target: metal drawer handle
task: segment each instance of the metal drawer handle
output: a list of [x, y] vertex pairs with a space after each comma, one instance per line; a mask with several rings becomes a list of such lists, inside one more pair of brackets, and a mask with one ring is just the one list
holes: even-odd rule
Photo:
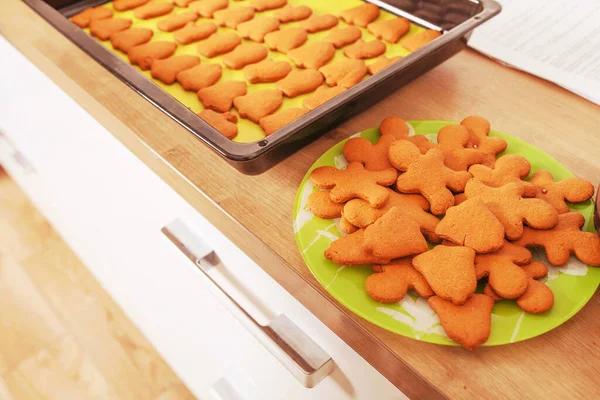
[[278, 315], [265, 325], [261, 324], [232, 298], [211, 276], [207, 271], [206, 266], [215, 266], [220, 265], [218, 257], [210, 246], [181, 219], [177, 219], [161, 229], [163, 234], [183, 252], [224, 296], [233, 307], [229, 309], [248, 329], [304, 386], [311, 388], [315, 386], [333, 371], [333, 361], [330, 356], [295, 324], [283, 314]]

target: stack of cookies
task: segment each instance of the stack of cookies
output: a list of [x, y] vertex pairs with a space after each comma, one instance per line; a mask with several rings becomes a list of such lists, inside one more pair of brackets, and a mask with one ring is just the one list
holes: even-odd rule
[[[470, 116], [457, 125], [450, 125], [440, 129], [435, 145], [424, 136], [410, 136], [406, 121], [396, 117], [387, 118], [380, 126], [381, 137], [374, 144], [362, 138], [352, 138], [345, 143], [343, 153], [349, 163], [345, 171], [328, 166], [315, 169], [310, 176], [313, 185], [322, 190], [311, 193], [307, 206], [317, 216], [323, 218], [341, 218], [340, 227], [347, 235], [331, 243], [324, 257], [346, 267], [372, 264], [374, 273], [365, 281], [366, 291], [374, 300], [385, 303], [399, 302], [411, 288], [420, 296], [427, 298], [430, 306], [438, 315], [445, 331], [450, 338], [468, 349], [474, 349], [487, 340], [491, 329], [491, 313], [495, 301], [511, 299], [527, 313], [539, 314], [547, 311], [555, 304], [551, 289], [539, 280], [548, 274], [547, 265], [534, 261], [528, 247], [543, 247], [549, 264], [563, 267], [572, 255], [587, 265], [600, 266], [600, 237], [581, 230], [586, 220], [580, 213], [570, 211], [568, 204], [587, 201], [593, 196], [594, 188], [590, 182], [577, 178], [555, 181], [549, 171], [539, 170], [526, 181], [532, 167], [525, 157], [513, 154], [496, 157], [508, 147], [506, 141], [498, 137], [490, 137], [490, 123], [482, 117]], [[475, 293], [479, 282], [485, 285], [482, 293]]]
[[[150, 72], [152, 77], [166, 85], [179, 85], [186, 91], [195, 92], [203, 109], [198, 115], [227, 138], [234, 139], [238, 136], [238, 118], [243, 118], [258, 127], [267, 136], [402, 58], [401, 56], [387, 57], [388, 47], [400, 43], [403, 55], [416, 50], [438, 37], [441, 33], [412, 26], [406, 18], [382, 14], [376, 5], [365, 3], [347, 10], [339, 10], [339, 16], [328, 13], [318, 14], [300, 1], [293, 5], [286, 0], [253, 0], [236, 3], [228, 0], [115, 0], [110, 3], [119, 16], [114, 16], [113, 10], [106, 7], [89, 8], [71, 18], [72, 22], [102, 41], [110, 40], [113, 50], [126, 54], [130, 63]], [[407, 35], [412, 28], [418, 33]], [[336, 9], [331, 3], [326, 9]], [[147, 21], [157, 21], [149, 26]]]

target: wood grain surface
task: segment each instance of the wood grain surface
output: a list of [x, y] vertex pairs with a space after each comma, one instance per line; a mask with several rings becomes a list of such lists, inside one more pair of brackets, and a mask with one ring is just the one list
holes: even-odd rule
[[355, 316], [332, 299], [316, 281], [302, 260], [293, 237], [292, 210], [295, 193], [304, 174], [319, 156], [337, 142], [361, 130], [378, 125], [383, 118], [394, 114], [407, 119], [458, 120], [475, 113], [487, 117], [494, 128], [525, 140], [550, 154], [579, 176], [593, 181], [600, 182], [600, 107], [545, 81], [502, 66], [471, 51], [463, 52], [352, 119], [341, 121], [339, 126], [262, 175], [246, 176], [239, 173], [187, 131], [127, 87], [19, 1], [6, 1], [0, 19], [0, 33], [132, 151], [302, 303], [408, 396], [415, 399], [440, 397], [463, 398], [599, 398], [600, 394], [597, 378], [600, 374], [600, 325], [597, 321], [600, 310], [600, 298], [596, 295], [574, 318], [548, 334], [517, 344], [480, 349], [474, 352], [420, 342], [390, 333]]

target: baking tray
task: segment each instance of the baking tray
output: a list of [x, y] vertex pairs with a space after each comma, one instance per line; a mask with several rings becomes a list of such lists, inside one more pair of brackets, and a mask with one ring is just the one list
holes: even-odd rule
[[172, 96], [67, 19], [87, 7], [105, 4], [107, 0], [23, 0], [58, 30], [125, 83], [200, 139], [239, 170], [247, 174], [260, 174], [310, 141], [385, 97], [413, 79], [433, 68], [465, 48], [469, 35], [474, 28], [498, 14], [502, 8], [494, 0], [368, 0], [387, 11], [407, 18], [412, 23], [426, 28], [439, 30], [445, 33], [422, 48], [408, 55], [384, 70], [368, 78], [265, 138], [252, 143], [239, 143], [227, 139]]

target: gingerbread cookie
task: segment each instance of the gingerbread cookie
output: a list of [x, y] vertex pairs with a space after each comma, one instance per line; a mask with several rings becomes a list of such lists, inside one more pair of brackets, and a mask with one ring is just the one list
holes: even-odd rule
[[251, 20], [254, 17], [255, 11], [252, 7], [239, 6], [241, 7], [234, 7], [221, 10], [215, 12], [213, 16], [218, 25], [235, 29], [238, 25], [244, 22]]
[[343, 203], [354, 198], [360, 198], [369, 202], [372, 207], [379, 208], [385, 205], [389, 197], [389, 191], [384, 187], [393, 184], [397, 176], [397, 172], [393, 169], [389, 169], [381, 171], [371, 171], [365, 170], [361, 163], [355, 162], [349, 164], [345, 170], [339, 170], [330, 166], [316, 168], [311, 174], [310, 179], [315, 186], [324, 189], [331, 189], [330, 196], [333, 202]]
[[307, 206], [310, 211], [315, 215], [320, 218], [327, 219], [332, 219], [341, 217], [344, 206], [343, 204], [336, 203], [331, 200], [329, 196], [329, 191], [325, 190], [320, 191], [312, 192], [309, 196], [307, 200]]
[[444, 163], [449, 168], [458, 171], [466, 171], [471, 165], [478, 164], [482, 164], [493, 165], [493, 160], [490, 161], [484, 153], [472, 148], [466, 148], [469, 140], [469, 134], [466, 128], [461, 125], [447, 125], [440, 130], [437, 137], [438, 144], [438, 148], [444, 152], [445, 156]]
[[109, 39], [112, 34], [129, 29], [132, 24], [132, 20], [128, 19], [118, 18], [110, 18], [106, 19], [101, 19], [91, 20], [89, 27], [91, 35], [99, 39], [104, 41]]
[[390, 43], [397, 43], [400, 38], [408, 33], [410, 29], [410, 22], [406, 18], [400, 17], [384, 20], [371, 23], [367, 26], [368, 31], [372, 33], [376, 38], [385, 40]]
[[469, 172], [473, 175], [473, 177], [488, 186], [497, 188], [509, 183], [514, 182], [524, 186], [524, 197], [535, 197], [536, 192], [535, 187], [528, 182], [523, 181], [530, 173], [531, 166], [527, 159], [522, 156], [515, 154], [507, 154], [497, 159], [493, 168], [483, 165], [474, 165], [469, 168]]
[[305, 69], [303, 70], [294, 70], [283, 79], [277, 82], [276, 87], [283, 92], [286, 97], [292, 98], [303, 94], [312, 92], [321, 85], [323, 81], [323, 77], [319, 71], [312, 69]]
[[409, 124], [401, 118], [394, 116], [388, 117], [383, 120], [379, 128], [381, 135], [390, 134], [394, 136], [398, 140], [404, 140], [409, 141], [418, 147], [419, 151], [424, 155], [429, 150], [438, 147], [427, 139], [427, 137], [420, 135], [409, 136]]
[[222, 68], [220, 64], [205, 63], [179, 73], [178, 73], [176, 78], [185, 90], [197, 92], [202, 89], [206, 88], [215, 84], [222, 76]]
[[589, 200], [594, 195], [594, 186], [588, 181], [575, 177], [567, 178], [563, 180], [555, 182], [551, 173], [544, 170], [540, 170], [533, 174], [529, 182], [534, 186], [536, 197], [545, 201], [553, 206], [559, 214], [569, 213], [569, 207], [566, 201], [573, 203], [583, 202]]
[[523, 224], [524, 222], [531, 227], [538, 229], [549, 229], [555, 226], [558, 220], [558, 215], [552, 206], [540, 199], [536, 199], [522, 198], [524, 188], [517, 183], [513, 182], [498, 188], [492, 188], [472, 178], [467, 184], [464, 191], [467, 198], [479, 197], [504, 226], [506, 237], [510, 240], [515, 240], [521, 237], [523, 230]]
[[277, 89], [264, 89], [243, 96], [237, 97], [233, 100], [234, 106], [242, 118], [248, 119], [258, 124], [260, 119], [277, 111], [281, 106], [283, 102], [283, 95], [281, 91]]
[[527, 289], [524, 294], [517, 299], [517, 305], [524, 311], [531, 314], [539, 314], [547, 311], [552, 308], [554, 301], [554, 296], [552, 290], [545, 284], [536, 280], [546, 276], [548, 272], [547, 266], [539, 262], [534, 261], [529, 264], [522, 267], [522, 268], [529, 277], [529, 283]]
[[265, 35], [271, 32], [275, 31], [279, 29], [280, 23], [278, 19], [271, 17], [259, 17], [246, 22], [241, 23], [237, 27], [238, 32], [242, 35], [243, 38], [252, 40], [253, 41], [261, 43], [264, 42]]
[[340, 86], [331, 87], [327, 87], [321, 86], [312, 94], [303, 100], [303, 104], [306, 109], [312, 110], [325, 103], [341, 93], [347, 89]]
[[245, 95], [247, 91], [246, 83], [242, 81], [237, 81], [231, 80], [221, 82], [209, 87], [199, 90], [197, 94], [199, 99], [205, 107], [223, 113], [229, 111], [231, 108], [235, 98]]
[[367, 59], [376, 57], [381, 55], [386, 52], [386, 47], [384, 43], [378, 40], [366, 42], [361, 39], [349, 46], [344, 50], [344, 54], [348, 57], [358, 59]]
[[161, 60], [170, 57], [175, 51], [177, 47], [176, 43], [168, 41], [154, 41], [130, 48], [127, 54], [131, 64], [138, 65], [142, 70], [146, 70], [150, 69], [154, 60]]
[[349, 26], [344, 28], [336, 28], [331, 31], [329, 35], [324, 38], [323, 37], [323, 41], [333, 43], [334, 47], [338, 49], [355, 42], [362, 37], [362, 32], [357, 28], [353, 26]]
[[202, 41], [197, 45], [197, 51], [204, 56], [208, 58], [212, 58], [227, 53], [231, 51], [241, 44], [241, 38], [236, 34], [232, 32], [218, 32], [209, 37], [209, 38]]
[[334, 262], [334, 263], [346, 266], [358, 266], [368, 264], [386, 264], [390, 263], [390, 259], [375, 256], [364, 247], [365, 234], [364, 230], [359, 230], [332, 242], [328, 249], [324, 253], [325, 258]]
[[287, 0], [251, 0], [249, 5], [257, 11], [264, 11], [282, 8], [287, 5]]
[[435, 295], [423, 277], [412, 265], [412, 261], [410, 257], [406, 257], [395, 261], [389, 264], [372, 266], [375, 272], [367, 278], [365, 285], [367, 293], [376, 301], [384, 303], [396, 303], [403, 299], [409, 289], [413, 289], [420, 297], [428, 298]]
[[307, 113], [309, 110], [302, 108], [286, 108], [286, 109], [264, 117], [259, 120], [259, 124], [265, 133], [266, 136], [268, 136], [285, 126], [299, 118], [303, 115]]
[[124, 51], [122, 52], [127, 53], [132, 47], [140, 45], [149, 42], [153, 35], [153, 31], [151, 29], [143, 28], [131, 28], [126, 30], [114, 33], [110, 37], [111, 42], [114, 49]]
[[459, 305], [464, 304], [468, 298], [472, 296], [476, 289], [477, 283], [474, 264], [475, 254], [474, 250], [466, 247], [438, 245], [431, 250], [417, 256], [413, 260], [413, 266], [422, 274], [437, 296], [444, 299]]
[[471, 176], [468, 172], [451, 170], [444, 165], [444, 153], [438, 149], [432, 149], [422, 156], [417, 146], [407, 140], [400, 140], [392, 143], [389, 152], [390, 161], [395, 168], [405, 172], [397, 179], [397, 187], [400, 192], [407, 193], [420, 193], [429, 201], [432, 213], [436, 215], [444, 214], [448, 208], [454, 205], [454, 196], [448, 188], [457, 192], [462, 191]]
[[369, 141], [361, 137], [351, 138], [345, 143], [343, 150], [344, 156], [348, 162], [361, 162], [365, 167], [365, 169], [375, 171], [388, 169], [393, 167], [388, 156], [390, 145], [396, 140], [393, 135], [381, 135], [376, 144], [373, 144]]
[[361, 199], [355, 199], [348, 201], [344, 207], [344, 215], [346, 220], [352, 225], [362, 229], [366, 228], [384, 215], [394, 207], [399, 208], [406, 215], [419, 224], [421, 232], [431, 243], [439, 243], [440, 239], [435, 232], [437, 225], [441, 222], [438, 218], [427, 212], [429, 209], [429, 204], [423, 196], [416, 194], [400, 194], [389, 189], [389, 199], [382, 208], [372, 208], [369, 203]]
[[197, 115], [204, 120], [216, 130], [222, 134], [229, 139], [233, 139], [237, 136], [238, 132], [237, 124], [237, 117], [230, 112], [226, 112], [221, 114], [209, 109], [205, 109]]
[[365, 27], [379, 17], [380, 11], [379, 7], [373, 4], [369, 3], [365, 3], [361, 5], [347, 10], [342, 11], [340, 14], [340, 18], [350, 25], [356, 25], [361, 27]]
[[377, 58], [375, 62], [374, 62], [368, 66], [368, 72], [373, 75], [388, 67], [390, 65], [403, 58], [403, 57], [399, 56], [388, 58], [384, 56], [381, 56]]
[[491, 211], [490, 211], [480, 199], [476, 198], [472, 198], [465, 201], [459, 205], [451, 207], [446, 211], [446, 215], [437, 226], [435, 232], [441, 238], [446, 239], [456, 244], [472, 248], [478, 253], [487, 253], [496, 251], [500, 249], [504, 246], [504, 227]]
[[189, 11], [187, 12], [178, 13], [170, 16], [159, 21], [157, 24], [158, 29], [165, 32], [172, 32], [179, 29], [184, 27], [189, 23], [196, 21], [198, 18], [198, 13], [194, 11]]
[[493, 292], [506, 299], [514, 299], [519, 297], [525, 293], [529, 282], [529, 278], [521, 266], [531, 263], [532, 257], [531, 252], [525, 248], [506, 242], [500, 250], [494, 253], [477, 255], [475, 259], [475, 271], [478, 280], [487, 276], [489, 285]]
[[293, 5], [288, 5], [280, 10], [274, 12], [273, 16], [279, 20], [282, 23], [292, 22], [304, 20], [308, 18], [312, 15], [312, 10], [308, 7], [304, 5], [292, 6]]
[[88, 8], [81, 12], [75, 15], [70, 18], [71, 22], [83, 29], [88, 27], [92, 20], [97, 20], [111, 18], [113, 15], [113, 11], [107, 8], [98, 6], [100, 7], [92, 7]]
[[317, 70], [329, 62], [335, 55], [335, 48], [331, 43], [323, 42], [310, 42], [298, 48], [291, 50], [287, 53], [288, 57], [300, 68], [311, 68]]
[[173, 84], [176, 80], [177, 74], [183, 71], [199, 65], [200, 61], [199, 57], [188, 55], [180, 55], [161, 60], [156, 60], [152, 63], [151, 72], [152, 77], [156, 78], [166, 84]]
[[172, 11], [174, 7], [172, 3], [168, 2], [152, 2], [145, 5], [138, 7], [134, 10], [134, 17], [144, 20], [154, 18], [168, 14]]
[[282, 53], [287, 54], [288, 52], [301, 46], [308, 40], [308, 36], [305, 30], [300, 28], [288, 28], [269, 33], [265, 35], [264, 40], [271, 50], [275, 50]]
[[232, 51], [223, 57], [222, 61], [229, 69], [238, 70], [248, 65], [253, 64], [265, 59], [267, 57], [268, 53], [267, 49], [263, 46], [257, 43], [252, 43], [250, 44], [243, 44], [238, 46]]
[[482, 117], [476, 116], [471, 116], [464, 119], [460, 124], [466, 127], [469, 132], [470, 139], [469, 140], [468, 147], [478, 149], [485, 154], [495, 156], [506, 149], [507, 145], [506, 141], [499, 137], [489, 137], [490, 129], [491, 129], [489, 121]]
[[353, 225], [344, 217], [343, 212], [342, 213], [340, 220], [340, 230], [345, 233], [347, 234], [351, 234], [357, 231], [358, 229], [359, 228]]
[[397, 207], [393, 207], [388, 212], [366, 228], [364, 236], [364, 247], [375, 256], [392, 259], [423, 253], [428, 250], [428, 244], [421, 232], [419, 224], [403, 212], [401, 208]]
[[331, 14], [324, 14], [322, 15], [313, 15], [308, 18], [300, 23], [300, 28], [301, 28], [310, 33], [314, 33], [326, 30], [335, 27], [338, 23], [338, 18]]
[[114, 9], [121, 12], [130, 10], [148, 3], [149, 0], [113, 0], [112, 4]]
[[520, 239], [513, 243], [519, 246], [536, 247], [544, 248], [549, 263], [555, 266], [560, 266], [564, 265], [568, 262], [571, 255], [575, 255], [579, 260], [586, 264], [593, 266], [600, 266], [600, 238], [593, 233], [581, 231], [585, 221], [584, 217], [580, 214], [576, 212], [571, 212], [564, 214], [560, 214], [558, 218], [558, 222], [555, 227], [551, 229], [541, 230], [525, 227], [522, 235]]
[[430, 42], [441, 36], [441, 32], [433, 30], [424, 30], [402, 41], [402, 46], [408, 50], [412, 52], [416, 51]]
[[223, 9], [227, 8], [230, 0], [202, 0], [200, 1], [195, 1], [190, 4], [189, 7], [190, 10], [198, 12], [199, 15], [205, 18], [213, 18], [215, 12]]
[[291, 65], [285, 61], [277, 61], [270, 59], [265, 59], [263, 61], [244, 67], [244, 74], [247, 80], [251, 83], [267, 83], [279, 81], [287, 76], [292, 70]]
[[462, 305], [457, 305], [443, 299], [438, 296], [430, 297], [428, 301], [429, 306], [433, 309], [440, 318], [441, 324], [449, 338], [470, 350], [474, 350], [480, 345], [486, 342], [489, 337], [491, 330], [491, 314], [494, 303], [493, 299], [483, 294], [474, 294]]
[[177, 31], [173, 35], [174, 39], [179, 43], [184, 45], [188, 44], [205, 39], [209, 37], [216, 32], [218, 28], [214, 23], [210, 22], [204, 22], [197, 25], [189, 24], [183, 28]]
[[330, 64], [320, 68], [319, 70], [326, 79], [326, 83], [330, 86], [341, 86], [349, 88], [361, 82], [367, 73], [367, 68], [364, 62], [365, 61], [353, 59], [339, 59], [341, 60], [335, 61]]

